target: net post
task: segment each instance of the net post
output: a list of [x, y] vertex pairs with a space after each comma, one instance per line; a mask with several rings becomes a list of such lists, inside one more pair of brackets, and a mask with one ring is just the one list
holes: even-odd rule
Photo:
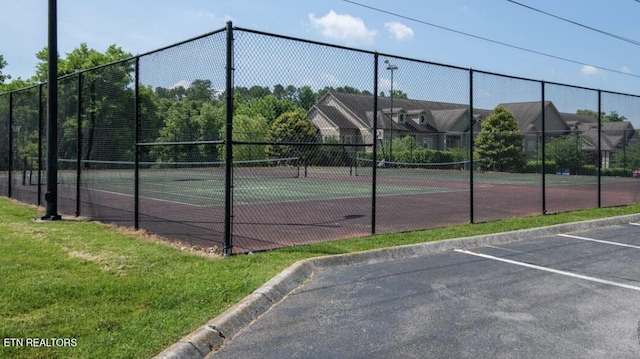
[[231, 21], [228, 21], [226, 31], [227, 31], [226, 48], [226, 126], [225, 157], [225, 211], [224, 240], [223, 255], [226, 257], [232, 255], [232, 191], [233, 187], [232, 183], [233, 177], [233, 157], [232, 142], [233, 138], [232, 133], [233, 111], [233, 26]]

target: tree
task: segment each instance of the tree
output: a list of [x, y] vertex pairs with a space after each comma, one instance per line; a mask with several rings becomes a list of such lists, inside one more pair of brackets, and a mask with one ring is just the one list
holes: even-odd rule
[[[408, 95], [404, 92], [400, 90], [393, 90], [393, 92], [392, 93], [394, 98], [404, 99], [408, 99]], [[381, 97], [387, 97], [384, 91], [381, 91], [380, 94]]]
[[313, 106], [314, 106], [317, 100], [316, 95], [313, 91], [309, 86], [303, 86], [298, 89], [297, 102], [300, 106], [306, 110], [309, 110]]
[[[123, 51], [122, 48], [113, 44], [108, 47], [104, 53], [88, 48], [87, 43], [83, 43], [72, 51], [64, 58], [58, 57], [58, 76], [71, 74], [78, 70], [84, 70], [98, 66], [127, 59], [133, 57], [130, 53]], [[37, 82], [46, 82], [48, 73], [48, 49], [45, 47], [35, 55], [39, 61], [36, 66], [36, 73], [32, 79]]]
[[579, 138], [575, 136], [563, 136], [551, 140], [546, 143], [545, 154], [547, 160], [554, 161], [557, 167], [557, 168], [568, 169], [574, 174], [578, 173], [581, 165], [585, 160], [585, 156], [582, 150], [582, 144]]
[[618, 114], [617, 111], [613, 110], [614, 111], [611, 111], [609, 115], [605, 115], [604, 118], [604, 122], [621, 122], [626, 120], [626, 117]]
[[[608, 115], [604, 112], [600, 113], [602, 121], [605, 122], [618, 122], [625, 121], [626, 117], [619, 114], [614, 110], [612, 110]], [[582, 109], [575, 112], [579, 115], [587, 115], [597, 119], [599, 114], [595, 111], [587, 109]]]
[[507, 171], [516, 171], [522, 168], [524, 164], [524, 135], [519, 131], [516, 120], [511, 112], [502, 106], [498, 106], [494, 110], [481, 124], [481, 131], [478, 135], [475, 140], [476, 153], [477, 157], [484, 161], [486, 168], [500, 172]]
[[4, 60], [3, 55], [0, 54], [0, 86], [4, 85], [4, 82], [9, 79], [11, 79], [11, 76], [9, 75], [3, 74], [2, 69], [6, 67], [8, 63]]
[[611, 160], [613, 167], [625, 168], [635, 170], [640, 170], [640, 142], [628, 145], [623, 150], [619, 150], [614, 152]]
[[255, 98], [248, 102], [241, 99], [237, 99], [235, 113], [238, 114], [248, 115], [249, 117], [262, 116], [267, 122], [270, 125], [281, 115], [286, 112], [295, 111], [301, 109], [295, 103], [287, 99], [278, 99], [273, 95], [269, 94], [259, 98]]
[[[265, 140], [269, 128], [266, 120], [260, 115], [253, 117], [243, 114], [234, 116], [233, 123], [233, 137], [234, 141], [252, 142], [253, 141], [260, 142]], [[267, 158], [267, 153], [264, 145], [240, 144], [233, 145], [233, 161], [262, 160]], [[223, 125], [220, 130], [220, 138], [224, 138], [226, 133], [226, 125]], [[224, 153], [221, 153], [221, 159], [225, 158]]]
[[302, 110], [295, 110], [284, 113], [277, 118], [271, 125], [268, 132], [268, 140], [277, 143], [300, 143], [299, 145], [295, 144], [280, 145], [276, 144], [268, 146], [267, 151], [271, 158], [280, 158], [299, 157], [304, 164], [311, 156], [312, 147], [308, 143], [318, 143], [319, 131], [311, 121], [307, 119], [305, 112]]

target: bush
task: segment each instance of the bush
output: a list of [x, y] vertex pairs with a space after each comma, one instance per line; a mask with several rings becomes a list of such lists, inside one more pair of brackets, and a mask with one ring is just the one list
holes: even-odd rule
[[[316, 150], [312, 152], [308, 163], [313, 166], [345, 166], [350, 164], [351, 160], [346, 147], [342, 146], [321, 146], [316, 147]], [[335, 139], [326, 140], [326, 143], [335, 144], [340, 142]]]
[[[525, 164], [524, 173], [541, 173], [542, 167], [542, 162], [538, 160], [529, 161]], [[546, 174], [554, 174], [558, 171], [558, 167], [555, 162], [556, 161], [547, 160], [545, 163]]]
[[601, 171], [602, 176], [623, 177], [631, 177], [632, 175], [632, 170], [619, 167], [614, 167], [612, 168], [603, 168]]
[[[440, 163], [459, 162], [467, 160], [468, 151], [461, 149], [455, 149], [444, 151], [440, 151], [428, 149], [416, 149], [412, 150], [393, 151], [393, 162], [412, 163]], [[356, 157], [364, 159], [373, 159], [373, 155], [372, 152], [357, 152]], [[377, 161], [384, 159], [384, 155], [380, 150], [377, 154]]]

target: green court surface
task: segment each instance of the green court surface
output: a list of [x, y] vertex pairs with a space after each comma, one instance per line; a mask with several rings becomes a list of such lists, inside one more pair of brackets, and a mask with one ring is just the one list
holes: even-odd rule
[[[350, 167], [317, 167], [299, 168], [292, 166], [285, 168], [239, 168], [234, 171], [233, 192], [233, 201], [235, 205], [286, 202], [319, 201], [325, 200], [372, 197], [372, 176], [360, 170], [358, 177]], [[225, 195], [225, 180], [224, 171], [220, 169], [199, 168], [179, 169], [146, 169], [139, 172], [140, 194], [143, 198], [197, 206], [223, 206]], [[464, 170], [430, 170], [406, 168], [383, 168], [377, 170], [376, 192], [378, 196], [405, 195], [469, 191], [470, 173]], [[84, 170], [81, 175], [83, 188], [128, 196], [134, 196], [134, 172], [129, 169]], [[542, 184], [542, 174], [504, 173], [474, 171], [473, 178], [474, 184], [482, 187], [507, 185], [539, 188]], [[550, 174], [545, 176], [545, 186], [597, 185], [597, 176], [565, 176]], [[75, 186], [77, 173], [72, 170], [59, 171], [59, 183]], [[634, 178], [603, 177], [603, 184], [634, 181]]]

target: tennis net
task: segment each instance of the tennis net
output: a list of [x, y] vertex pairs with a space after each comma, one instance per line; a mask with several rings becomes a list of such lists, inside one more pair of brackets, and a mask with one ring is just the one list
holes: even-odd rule
[[433, 171], [460, 171], [469, 169], [470, 161], [445, 162], [441, 163], [418, 163], [396, 162], [387, 161], [383, 160], [375, 161], [371, 159], [361, 158], [356, 158], [353, 162], [353, 173], [357, 176], [372, 176], [374, 166], [376, 167], [377, 175], [386, 176], [423, 176], [427, 173]]
[[[80, 179], [82, 184], [101, 183], [107, 182], [117, 184], [133, 183], [135, 179], [135, 162], [129, 161], [117, 161], [58, 159], [58, 184], [76, 184], [78, 179], [78, 166], [80, 166]], [[140, 181], [154, 182], [169, 181], [223, 181], [225, 177], [226, 163], [222, 161], [200, 162], [158, 162], [142, 161], [138, 163]], [[298, 178], [300, 174], [300, 161], [298, 157], [272, 159], [236, 161], [233, 162], [233, 178]], [[28, 170], [29, 183], [33, 185], [39, 183], [44, 184], [46, 174], [44, 170], [38, 171], [37, 166]]]

